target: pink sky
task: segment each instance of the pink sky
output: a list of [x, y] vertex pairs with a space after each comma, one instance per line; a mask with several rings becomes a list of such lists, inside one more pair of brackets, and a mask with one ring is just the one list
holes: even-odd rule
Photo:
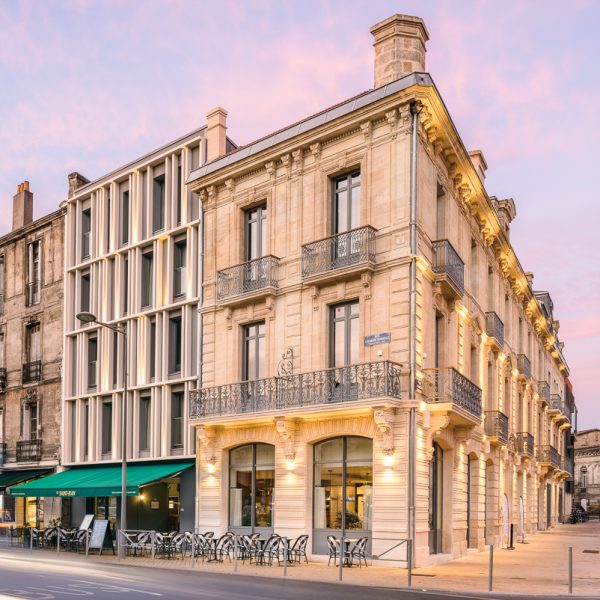
[[489, 164], [486, 188], [491, 195], [515, 198], [518, 214], [510, 235], [524, 268], [535, 273], [534, 288], [551, 291], [579, 410], [579, 429], [600, 426], [600, 405], [596, 403], [595, 376], [600, 370], [600, 276], [595, 255], [600, 239], [600, 191], [592, 177], [600, 162], [597, 141], [600, 137], [600, 3], [592, 1], [401, 1], [355, 2], [346, 0], [253, 2], [135, 1], [2, 1], [0, 10], [0, 235], [10, 228], [11, 199], [19, 182], [29, 180], [36, 199], [35, 217], [54, 210], [66, 194], [66, 175], [75, 169], [92, 179], [204, 124], [206, 111], [219, 104], [229, 110], [229, 135], [242, 144], [373, 86], [370, 26], [396, 12], [423, 16], [430, 33], [426, 63], [468, 148], [482, 148]]

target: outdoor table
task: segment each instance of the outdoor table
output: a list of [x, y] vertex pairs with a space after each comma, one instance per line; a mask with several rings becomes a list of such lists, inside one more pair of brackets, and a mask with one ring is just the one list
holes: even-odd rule
[[174, 547], [173, 542], [174, 534], [163, 534], [162, 550], [163, 548], [162, 558], [172, 559], [172, 554]]
[[351, 558], [348, 554], [351, 544], [358, 542], [360, 538], [351, 538], [343, 537], [343, 546], [344, 544], [343, 550], [340, 545], [341, 541], [342, 540], [336, 539], [336, 543], [340, 548], [340, 557], [342, 557], [345, 563], [349, 568], [351, 565]]

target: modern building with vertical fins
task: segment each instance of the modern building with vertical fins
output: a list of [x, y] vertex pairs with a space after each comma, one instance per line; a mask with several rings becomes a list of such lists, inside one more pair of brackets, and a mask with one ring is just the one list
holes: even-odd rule
[[240, 148], [226, 149], [225, 126], [208, 130], [209, 162], [193, 169], [187, 181], [200, 200], [198, 217], [204, 241], [201, 284], [197, 290], [202, 335], [197, 390], [187, 386], [189, 419], [198, 434], [186, 450], [197, 457], [197, 530], [311, 535], [312, 556], [328, 554], [328, 535], [368, 536], [372, 554], [406, 561], [406, 545], [391, 549], [400, 540], [411, 540], [417, 566], [459, 556], [488, 544], [507, 545], [511, 524], [518, 539], [556, 524], [571, 507], [569, 447], [574, 400], [566, 383], [568, 373], [549, 294], [534, 292], [532, 274], [524, 271], [510, 241], [510, 229], [517, 212], [514, 200], [492, 197], [485, 187], [486, 162], [480, 150], [468, 152], [424, 63], [428, 31], [420, 18], [397, 14], [373, 27], [375, 88]]

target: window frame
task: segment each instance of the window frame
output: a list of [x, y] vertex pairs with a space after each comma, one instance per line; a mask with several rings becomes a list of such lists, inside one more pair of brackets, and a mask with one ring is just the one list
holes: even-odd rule
[[[331, 235], [337, 235], [353, 229], [359, 227], [361, 222], [362, 180], [362, 175], [360, 166], [343, 174], [331, 178]], [[347, 191], [346, 208], [347, 221], [344, 229], [340, 228], [340, 224], [338, 218], [340, 201], [339, 197], [341, 191]], [[357, 188], [359, 191], [358, 208], [357, 221], [358, 225], [352, 226], [352, 211], [354, 192]], [[347, 187], [343, 190], [337, 190], [338, 184], [345, 181]], [[353, 184], [352, 179], [357, 176], [359, 177], [358, 182]]]
[[[351, 362], [352, 349], [351, 344], [352, 320], [358, 320], [357, 326], [359, 329], [357, 337], [357, 360], [360, 363], [360, 356], [358, 356], [360, 352], [360, 301], [357, 299], [334, 304], [329, 306], [329, 368], [339, 368], [348, 366], [356, 363]], [[338, 322], [344, 322], [344, 365], [336, 365], [336, 345], [335, 324]], [[336, 318], [335, 313], [336, 309], [345, 307], [345, 315], [341, 318]], [[351, 306], [357, 306], [357, 313], [352, 315]]]
[[[266, 321], [258, 321], [242, 325], [242, 381], [254, 381], [264, 377], [265, 362], [265, 358], [266, 330]], [[250, 377], [249, 367], [250, 347], [253, 344], [256, 359], [255, 366], [256, 371], [255, 376]], [[261, 357], [260, 348], [261, 344], [259, 340], [263, 340], [263, 352]], [[256, 327], [256, 334], [250, 334], [250, 331]], [[259, 333], [261, 324], [263, 328], [263, 334]]]

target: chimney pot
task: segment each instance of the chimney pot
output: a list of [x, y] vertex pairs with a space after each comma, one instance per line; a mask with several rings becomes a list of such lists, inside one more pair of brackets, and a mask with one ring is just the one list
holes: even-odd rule
[[226, 139], [227, 126], [226, 121], [228, 114], [226, 110], [220, 107], [216, 107], [207, 114], [207, 131], [206, 135], [207, 139], [207, 162], [225, 155], [227, 146]]
[[485, 178], [485, 174], [487, 170], [488, 166], [483, 154], [482, 150], [476, 149], [478, 150], [469, 151], [469, 156], [482, 183], [484, 183]]
[[24, 181], [23, 184], [23, 190], [28, 191], [29, 191], [29, 181]]
[[397, 14], [373, 26], [370, 30], [374, 38], [375, 60], [374, 68], [375, 72], [375, 87], [379, 87], [390, 82], [415, 72], [425, 72], [425, 63], [426, 43], [430, 37], [421, 17]]

